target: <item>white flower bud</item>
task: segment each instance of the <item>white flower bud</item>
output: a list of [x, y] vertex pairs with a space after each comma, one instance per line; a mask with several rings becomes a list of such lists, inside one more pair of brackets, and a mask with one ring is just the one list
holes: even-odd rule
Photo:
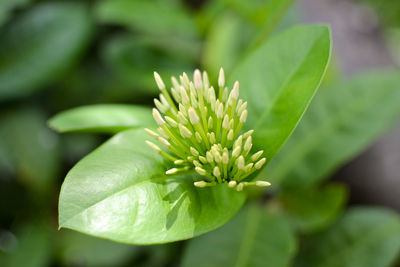
[[204, 181], [196, 181], [198, 182], [194, 182], [194, 186], [201, 188], [203, 188], [207, 186], [207, 183]]
[[246, 122], [248, 113], [247, 110], [244, 110], [241, 115], [239, 121], [241, 122], [239, 123], [244, 123]]
[[169, 175], [176, 174], [179, 170], [177, 168], [173, 168], [168, 170], [165, 172], [168, 176]]
[[192, 137], [192, 133], [188, 128], [181, 124], [179, 124], [179, 128], [181, 136], [185, 138], [190, 138]]
[[243, 156], [241, 154], [237, 160], [237, 166], [239, 170], [243, 170], [245, 166], [245, 161]]
[[230, 188], [234, 188], [237, 184], [237, 182], [235, 181], [230, 181], [228, 184], [228, 185]]
[[203, 88], [201, 73], [197, 68], [194, 72], [194, 83], [195, 89], [199, 90]]
[[226, 113], [223, 120], [222, 127], [225, 129], [229, 129], [229, 117]]
[[155, 120], [159, 126], [163, 126], [165, 123], [165, 122], [162, 118], [160, 113], [159, 112], [156, 108], [153, 108], [152, 110], [152, 114]]
[[219, 87], [222, 88], [224, 87], [225, 81], [225, 77], [223, 68], [221, 67], [219, 72], [218, 83]]
[[179, 125], [178, 124], [175, 120], [168, 116], [163, 117], [165, 118], [165, 119], [168, 123], [168, 124], [174, 128], [175, 128]]
[[203, 141], [201, 136], [196, 130], [195, 135], [196, 140], [198, 143], [202, 143], [202, 141]]
[[185, 88], [182, 86], [180, 86], [180, 92], [182, 100], [182, 102], [184, 105], [188, 105], [189, 103], [189, 97], [187, 93]]
[[190, 107], [188, 111], [189, 118], [191, 123], [194, 125], [198, 124], [200, 119], [199, 120], [199, 115], [198, 117], [197, 113], [194, 108]]
[[205, 176], [207, 173], [203, 168], [199, 167], [195, 167], [195, 171], [201, 175]]
[[198, 157], [199, 156], [199, 152], [193, 147], [190, 147], [190, 151], [193, 156]]
[[252, 160], [250, 161], [254, 161], [253, 162], [258, 160], [261, 155], [262, 155], [264, 151], [262, 150], [259, 151], [252, 155], [250, 159]]
[[238, 147], [235, 147], [232, 153], [233, 158], [234, 157], [238, 157], [240, 155], [241, 151], [241, 147], [240, 146], [236, 146]]
[[250, 135], [246, 140], [245, 144], [244, 145], [244, 151], [248, 152], [248, 150], [249, 152], [252, 146], [252, 138]]
[[255, 184], [256, 186], [261, 187], [267, 187], [271, 185], [269, 182], [265, 181], [256, 181]]
[[145, 143], [155, 151], [157, 152], [161, 152], [161, 150], [158, 146], [151, 142], [146, 140]]
[[199, 156], [199, 161], [200, 159], [201, 163], [206, 164], [208, 163], [207, 159], [203, 156]]
[[154, 72], [154, 77], [156, 81], [157, 85], [158, 86], [160, 90], [164, 90], [165, 88], [165, 86], [160, 76], [157, 72]]
[[167, 147], [171, 146], [170, 145], [170, 143], [164, 138], [160, 136], [159, 138], [158, 136], [158, 140], [160, 141], [160, 143]]
[[266, 160], [266, 158], [263, 158], [256, 163], [255, 164], [254, 166], [256, 170], [258, 170], [265, 164]]
[[218, 166], [215, 166], [213, 170], [213, 175], [218, 178], [219, 178], [221, 174], [220, 170]]
[[144, 128], [144, 129], [148, 134], [154, 138], [158, 138], [160, 136], [158, 134], [151, 130], [147, 128]]
[[213, 118], [210, 116], [208, 120], [208, 129], [212, 129], [213, 127]]
[[234, 137], [234, 133], [233, 129], [230, 129], [227, 136], [228, 141], [232, 141]]

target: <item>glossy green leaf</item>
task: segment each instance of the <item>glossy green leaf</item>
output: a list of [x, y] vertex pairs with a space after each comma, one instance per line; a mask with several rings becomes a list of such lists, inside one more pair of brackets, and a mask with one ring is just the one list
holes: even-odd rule
[[[12, 236], [8, 237], [9, 241], [8, 244], [9, 246], [5, 254], [0, 252], [0, 265], [6, 267], [45, 267], [50, 265], [53, 250], [52, 247], [52, 241], [51, 232], [48, 227], [42, 224], [30, 224], [20, 228], [16, 233], [16, 236]], [[1, 241], [6, 243], [5, 236], [0, 237], [5, 238]], [[5, 235], [4, 231], [1, 235]], [[13, 234], [9, 233], [7, 234], [11, 235]]]
[[90, 132], [113, 133], [135, 127], [147, 127], [154, 126], [154, 120], [151, 114], [151, 109], [143, 106], [126, 105], [118, 104], [102, 104], [98, 105], [84, 106], [65, 111], [58, 114], [48, 121], [50, 127], [61, 133], [70, 132]]
[[49, 190], [53, 185], [58, 173], [60, 166], [59, 141], [57, 135], [46, 126], [46, 118], [42, 111], [35, 108], [25, 108], [17, 110], [3, 113], [0, 123], [0, 150], [3, 155], [0, 159], [0, 166], [4, 166], [12, 175], [17, 177], [19, 181], [35, 190], [42, 192]]
[[320, 90], [315, 99], [296, 130], [288, 142], [266, 170], [268, 176], [274, 182], [284, 180], [284, 186], [296, 188], [310, 186], [321, 181], [333, 171], [366, 148], [376, 137], [394, 123], [400, 112], [400, 72], [396, 71], [391, 72], [387, 72], [363, 74], [350, 81], [341, 82]]
[[97, 18], [100, 22], [123, 25], [133, 29], [148, 33], [166, 36], [170, 35], [175, 36], [184, 36], [195, 37], [197, 34], [196, 26], [188, 10], [187, 10], [177, 1], [163, 1], [141, 0], [108, 0], [98, 2], [95, 9], [95, 13]]
[[118, 134], [78, 163], [68, 174], [61, 189], [59, 207], [59, 226], [124, 243], [144, 244], [163, 243], [190, 238], [207, 232], [219, 227], [225, 223], [237, 212], [244, 202], [246, 194], [230, 189], [225, 185], [201, 189], [192, 185], [197, 176], [189, 174], [166, 176], [165, 171], [169, 168], [163, 160], [144, 143], [150, 137], [141, 129], [124, 131]]
[[288, 266], [296, 252], [296, 240], [290, 227], [286, 221], [278, 215], [271, 213], [266, 209], [258, 206], [247, 206], [240, 211], [233, 219], [224, 226], [217, 230], [197, 238], [190, 241], [183, 256], [183, 267], [195, 267], [199, 266], [216, 267], [222, 266], [251, 267], [275, 267]]
[[0, 99], [8, 99], [23, 96], [41, 88], [56, 78], [73, 63], [86, 44], [90, 33], [90, 21], [87, 12], [86, 7], [82, 4], [74, 2], [66, 3], [45, 3], [37, 5], [23, 14], [6, 27], [0, 33]]
[[106, 240], [100, 239], [72, 231], [64, 231], [62, 237], [62, 259], [66, 266], [88, 266], [97, 267], [120, 266], [126, 264], [131, 259], [138, 255], [140, 251], [138, 246], [120, 244]]
[[343, 185], [337, 184], [330, 184], [321, 188], [314, 188], [303, 190], [297, 190], [283, 191], [278, 197], [284, 211], [288, 218], [294, 226], [296, 228], [302, 233], [309, 233], [321, 230], [333, 223], [335, 219], [339, 216], [343, 209], [347, 199], [347, 190]]
[[274, 156], [292, 132], [309, 104], [321, 81], [330, 57], [330, 49], [331, 45], [329, 28], [325, 26], [310, 26], [297, 26], [285, 31], [274, 37], [257, 49], [240, 64], [232, 74], [232, 78], [240, 81], [241, 95], [248, 103], [248, 109], [249, 113], [247, 127], [254, 128], [253, 143], [265, 150], [265, 154], [268, 160]]
[[352, 208], [329, 230], [306, 240], [298, 258], [294, 266], [299, 267], [335, 267], [339, 266], [344, 267], [384, 267], [393, 266], [394, 260], [399, 256], [400, 248], [400, 220], [398, 214], [388, 210], [377, 208]]

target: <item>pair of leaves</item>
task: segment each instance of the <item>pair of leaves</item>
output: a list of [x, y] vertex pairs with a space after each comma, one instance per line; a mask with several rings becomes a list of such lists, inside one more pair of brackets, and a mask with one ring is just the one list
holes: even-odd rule
[[3, 28], [0, 34], [0, 100], [18, 97], [26, 95], [42, 87], [55, 79], [60, 73], [68, 68], [74, 61], [80, 52], [86, 45], [91, 29], [91, 25], [85, 5], [73, 2], [75, 3], [44, 3], [36, 6], [25, 13], [12, 23]]
[[[213, 230], [226, 222], [239, 210], [245, 199], [245, 194], [229, 189], [224, 185], [211, 188], [200, 189], [193, 186], [194, 175], [170, 176], [166, 177], [164, 173], [168, 166], [153, 152], [143, 144], [147, 137], [142, 129], [122, 132], [78, 163], [69, 173], [62, 187], [59, 206], [60, 214], [59, 220], [60, 226], [121, 242], [143, 244], [168, 242], [185, 239]], [[264, 148], [270, 158], [274, 155], [290, 134], [306, 108], [318, 86], [330, 56], [330, 38], [328, 28], [323, 26], [302, 26], [293, 28], [277, 36], [261, 47], [238, 67], [232, 77], [240, 80], [243, 96], [249, 103], [249, 115], [250, 127], [256, 126], [260, 132], [257, 139], [259, 147]], [[91, 126], [91, 130], [104, 129], [102, 124], [97, 127]]]
[[272, 178], [275, 183], [282, 181], [284, 186], [292, 188], [309, 187], [321, 181], [342, 164], [359, 153], [379, 135], [396, 121], [400, 112], [400, 73], [396, 71], [385, 71], [387, 72], [362, 74], [350, 81], [344, 81], [321, 89], [297, 128], [284, 147], [271, 163], [266, 171], [267, 176]]

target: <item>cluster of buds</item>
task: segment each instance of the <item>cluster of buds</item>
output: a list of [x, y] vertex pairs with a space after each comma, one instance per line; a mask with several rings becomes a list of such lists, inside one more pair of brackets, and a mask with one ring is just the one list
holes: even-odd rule
[[164, 151], [159, 146], [149, 141], [145, 142], [158, 153], [169, 160], [173, 161], [176, 166], [166, 171], [166, 174], [173, 174], [193, 169], [203, 177], [201, 181], [194, 182], [195, 187], [206, 187], [218, 184], [225, 183], [230, 187], [241, 191], [245, 186], [254, 185], [262, 187], [271, 185], [265, 181], [250, 182], [243, 180], [262, 167], [266, 161], [262, 156], [263, 150], [251, 154], [253, 130], [240, 134], [248, 115], [247, 103], [239, 98], [239, 81], [235, 82], [233, 88], [230, 92], [225, 85], [225, 78], [223, 69], [221, 68], [218, 79], [218, 92], [217, 96], [214, 87], [210, 85], [207, 73], [195, 69], [192, 82], [184, 72], [179, 78], [179, 82], [175, 77], [171, 77], [172, 83], [171, 94], [167, 91], [164, 83], [158, 73], [154, 73], [156, 82], [161, 92], [159, 99], [154, 99], [155, 108], [153, 110], [153, 116], [159, 127], [157, 133], [149, 129], [145, 129], [148, 134], [160, 142], [169, 152]]

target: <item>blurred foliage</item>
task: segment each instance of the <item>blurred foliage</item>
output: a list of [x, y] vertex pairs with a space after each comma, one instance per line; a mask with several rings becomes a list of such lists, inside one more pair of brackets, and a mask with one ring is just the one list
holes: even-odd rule
[[[275, 32], [293, 24], [298, 11], [291, 6], [292, 0], [214, 0], [202, 1], [158, 0], [105, 0], [83, 1], [3, 0], [0, 4], [0, 266], [160, 266], [291, 266], [394, 266], [400, 252], [399, 213], [377, 207], [359, 207], [346, 209], [348, 194], [346, 186], [329, 183], [330, 174], [362, 151], [393, 123], [399, 114], [400, 74], [395, 71], [370, 72], [345, 81], [335, 75], [329, 75], [329, 83], [322, 87], [296, 130], [282, 150], [260, 176], [270, 178], [274, 185], [268, 196], [258, 193], [246, 207], [224, 226], [217, 230], [192, 240], [157, 246], [130, 246], [99, 239], [67, 230], [57, 231], [57, 200], [61, 183], [70, 168], [114, 132], [113, 125], [138, 126], [150, 122], [147, 115], [127, 107], [100, 114], [90, 107], [80, 108], [59, 114], [68, 118], [60, 123], [55, 119], [49, 124], [63, 131], [74, 131], [90, 122], [96, 135], [70, 133], [59, 137], [45, 125], [49, 117], [68, 108], [92, 104], [141, 104], [145, 110], [152, 105], [152, 98], [158, 94], [151, 73], [156, 70], [166, 77], [199, 67], [214, 75], [222, 65], [228, 73], [267, 41]], [[395, 55], [399, 55], [400, 1], [380, 0], [365, 0], [379, 15], [390, 38]], [[242, 79], [251, 79], [252, 72], [264, 75], [262, 68], [254, 66]]]

